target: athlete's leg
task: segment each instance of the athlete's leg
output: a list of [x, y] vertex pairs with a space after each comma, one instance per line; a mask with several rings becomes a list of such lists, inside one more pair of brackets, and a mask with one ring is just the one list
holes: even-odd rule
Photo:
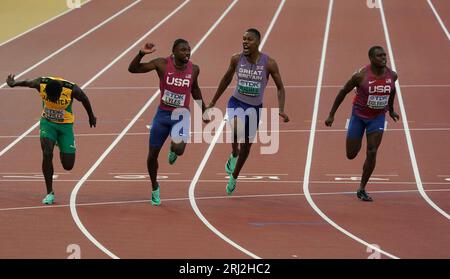
[[350, 139], [352, 138], [347, 138], [346, 141], [346, 154], [347, 158], [351, 160], [355, 158], [359, 152], [361, 148], [362, 138]]
[[154, 191], [158, 189], [159, 187], [157, 180], [158, 161], [158, 158], [161, 147], [154, 147], [150, 146], [149, 149], [147, 161], [147, 167], [149, 175], [151, 180], [152, 186], [152, 190]]
[[68, 153], [60, 152], [60, 158], [63, 168], [68, 171], [72, 170], [74, 166], [75, 160], [75, 153]]
[[372, 201], [372, 198], [366, 193], [365, 189], [368, 182], [372, 174], [375, 167], [376, 163], [377, 152], [382, 140], [384, 128], [385, 118], [384, 114], [383, 114], [367, 122], [367, 129], [366, 133], [367, 141], [367, 145], [366, 158], [363, 167], [363, 171], [360, 184], [360, 188], [358, 189], [357, 194], [358, 198], [364, 201]]
[[152, 186], [151, 200], [151, 204], [156, 206], [160, 205], [161, 201], [160, 200], [160, 188], [157, 179], [158, 160], [157, 160], [161, 147], [152, 147], [150, 144], [149, 151], [147, 161], [147, 167], [149, 175], [151, 180]]
[[[259, 111], [257, 111], [256, 114], [247, 116], [244, 117], [245, 122], [243, 126], [243, 133], [239, 134], [240, 148], [238, 159], [233, 174], [233, 178], [237, 179], [241, 170], [247, 159], [249, 155], [253, 141], [256, 135], [259, 124]], [[261, 108], [255, 108], [259, 110]]]
[[232, 123], [233, 139], [231, 144], [232, 148], [232, 155], [233, 157], [237, 157], [239, 155], [239, 151], [238, 132], [238, 118], [235, 116], [231, 123]]
[[76, 151], [74, 135], [73, 124], [58, 124], [55, 125], [57, 132], [57, 141], [60, 151], [60, 160], [64, 169], [69, 171], [73, 169], [75, 161], [75, 155]]
[[363, 120], [360, 118], [354, 115], [352, 115], [350, 119], [349, 125], [348, 128], [346, 142], [346, 154], [347, 158], [351, 160], [355, 158], [359, 152], [361, 148], [362, 139], [364, 132], [365, 128], [365, 124]]
[[170, 151], [174, 152], [177, 156], [179, 156], [183, 155], [184, 152], [186, 147], [186, 142], [174, 143], [176, 142], [172, 141], [171, 140]]
[[183, 155], [186, 147], [186, 145], [190, 138], [190, 113], [188, 109], [183, 108], [181, 109], [177, 109], [172, 112], [170, 117], [170, 121], [167, 123], [170, 127], [170, 134], [172, 139], [168, 155], [168, 160], [169, 164], [173, 165], [179, 156]]
[[385, 116], [386, 115], [382, 114], [367, 122], [367, 129], [366, 133], [367, 137], [367, 146], [366, 159], [363, 167], [363, 171], [360, 188], [364, 189], [375, 167], [376, 162], [377, 150], [381, 143], [384, 130], [385, 120]]
[[153, 192], [159, 189], [159, 186], [157, 181], [158, 159], [159, 154], [162, 147], [170, 132], [170, 125], [167, 125], [167, 119], [170, 119], [170, 112], [165, 111], [158, 109], [158, 110], [153, 120], [152, 125], [150, 132], [149, 143], [149, 150], [147, 160], [147, 167], [149, 175], [151, 180]]
[[363, 171], [360, 185], [360, 189], [365, 189], [367, 183], [375, 167], [376, 163], [377, 152], [382, 140], [383, 132], [373, 132], [369, 134], [367, 134], [367, 146], [366, 159], [363, 166]]
[[42, 170], [45, 180], [46, 187], [47, 191], [47, 195], [53, 192], [52, 184], [53, 180], [53, 175], [54, 171], [52, 162], [53, 156], [53, 152], [55, 144], [55, 141], [52, 140], [48, 138], [40, 138], [42, 152], [43, 152]]
[[[253, 108], [256, 109], [255, 113], [244, 116], [244, 119], [240, 118], [237, 120], [238, 124], [243, 121], [243, 125], [237, 125], [238, 142], [241, 142], [240, 145], [239, 155], [234, 169], [230, 176], [226, 189], [227, 195], [232, 195], [236, 187], [236, 182], [241, 170], [245, 163], [249, 155], [251, 148], [253, 142], [256, 135], [259, 124], [260, 114], [262, 105]], [[239, 131], [241, 129], [244, 131]]]
[[252, 142], [247, 141], [240, 144], [240, 149], [239, 154], [234, 171], [232, 175], [233, 175], [233, 178], [237, 179], [241, 170], [245, 163], [251, 150]]

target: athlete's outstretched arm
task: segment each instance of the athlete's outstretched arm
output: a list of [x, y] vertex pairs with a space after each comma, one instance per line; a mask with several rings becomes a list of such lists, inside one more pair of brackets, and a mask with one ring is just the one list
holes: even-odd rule
[[82, 89], [75, 85], [73, 89], [72, 94], [73, 98], [74, 98], [82, 103], [87, 113], [88, 114], [90, 127], [96, 127], [96, 118], [93, 112], [89, 99]]
[[146, 73], [151, 71], [157, 69], [157, 65], [159, 61], [162, 58], [157, 58], [150, 61], [151, 62], [143, 63], [141, 62], [142, 58], [147, 54], [148, 54], [152, 53], [156, 51], [155, 45], [151, 43], [146, 43], [140, 50], [139, 52], [130, 63], [128, 70], [131, 73]]
[[231, 82], [233, 78], [234, 72], [235, 74], [237, 64], [239, 60], [240, 54], [234, 54], [231, 59], [229, 66], [226, 72], [221, 80], [215, 95], [208, 106], [208, 108], [214, 107], [217, 101], [227, 88]]
[[290, 120], [289, 119], [288, 115], [284, 112], [285, 100], [285, 90], [281, 77], [278, 66], [275, 60], [271, 58], [269, 58], [267, 68], [268, 66], [268, 70], [272, 77], [276, 85], [277, 89], [277, 94], [279, 106], [279, 115], [283, 118], [284, 122], [288, 122]]
[[33, 88], [39, 91], [41, 77], [35, 79], [25, 80], [19, 81], [15, 80], [15, 75], [11, 74], [7, 77], [6, 81], [8, 85], [8, 86], [12, 87], [16, 87], [16, 86]]
[[399, 116], [394, 110], [394, 101], [396, 93], [395, 81], [396, 82], [398, 78], [397, 73], [393, 72], [394, 82], [394, 86], [392, 90], [391, 91], [388, 101], [389, 114], [390, 116], [395, 122], [399, 120], [400, 117]]
[[336, 97], [328, 117], [325, 121], [325, 125], [331, 127], [331, 126], [334, 121], [334, 116], [337, 110], [345, 98], [346, 95], [352, 90], [359, 85], [363, 77], [363, 72], [359, 71], [352, 76], [350, 80], [348, 80], [344, 86], [339, 92]]

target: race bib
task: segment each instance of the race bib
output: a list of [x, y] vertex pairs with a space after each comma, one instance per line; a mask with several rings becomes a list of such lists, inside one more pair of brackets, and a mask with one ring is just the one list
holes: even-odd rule
[[175, 93], [167, 90], [166, 89], [162, 97], [162, 101], [165, 105], [178, 108], [179, 107], [183, 107], [185, 102], [186, 95], [182, 94]]
[[63, 122], [64, 120], [64, 110], [58, 110], [46, 108], [44, 108], [44, 112], [43, 114], [44, 118], [45, 118], [51, 121], [59, 122]]
[[389, 96], [387, 95], [369, 95], [368, 98], [367, 106], [372, 109], [384, 109], [387, 105]]
[[244, 95], [255, 97], [260, 95], [261, 84], [262, 83], [258, 82], [243, 80], [239, 80], [238, 83], [238, 92]]

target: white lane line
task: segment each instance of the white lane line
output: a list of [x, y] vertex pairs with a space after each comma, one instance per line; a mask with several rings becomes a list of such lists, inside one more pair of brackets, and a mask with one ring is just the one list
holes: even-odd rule
[[442, 29], [447, 37], [448, 40], [450, 40], [450, 34], [441, 18], [438, 13], [431, 1], [432, 0], [427, 0], [428, 3], [436, 18]]
[[[131, 177], [127, 178], [105, 179], [89, 179], [85, 181], [90, 183], [103, 182], [118, 182], [116, 183], [125, 182], [141, 182], [148, 183], [148, 173], [145, 178]], [[284, 184], [297, 183], [303, 183], [305, 180], [280, 180], [274, 179], [266, 180], [262, 180], [262, 178], [254, 179], [256, 178], [251, 179], [243, 179], [238, 183], [280, 183]], [[329, 180], [331, 181], [323, 180], [310, 180], [309, 183], [312, 184], [354, 184], [358, 185], [360, 181], [356, 180]], [[370, 184], [393, 185], [416, 185], [416, 181], [392, 181], [378, 180], [373, 180]], [[35, 178], [19, 179], [0, 179], [0, 184], [3, 182], [35, 182], [40, 181], [44, 182], [45, 180], [41, 177], [34, 179]], [[197, 181], [200, 183], [223, 183], [228, 181], [228, 177], [223, 179], [201, 179]], [[158, 178], [166, 182], [181, 183], [192, 182], [192, 179], [174, 179]], [[424, 184], [431, 185], [450, 185], [450, 181], [448, 182], [424, 182]], [[59, 179], [55, 178], [54, 181], [63, 182], [78, 182], [80, 179]], [[15, 185], [12, 187], [19, 187], [21, 186]], [[11, 186], [10, 184], [7, 186]]]
[[[264, 133], [270, 132], [273, 133], [308, 133], [311, 131], [308, 129], [294, 129], [290, 130], [286, 130], [272, 131], [260, 130], [257, 132]], [[108, 136], [116, 136], [121, 133], [93, 133], [91, 134], [75, 134], [76, 137], [87, 137]], [[410, 131], [450, 131], [450, 128], [410, 128]], [[317, 129], [316, 132], [321, 132], [325, 133], [332, 132], [345, 132], [345, 129]], [[126, 136], [147, 136], [150, 134], [147, 132], [141, 133], [135, 132], [137, 133], [127, 133]], [[38, 138], [40, 135], [28, 135], [24, 138]], [[17, 136], [0, 136], [0, 139], [5, 138], [14, 138]], [[389, 131], [399, 131], [403, 132], [405, 129], [389, 129]], [[197, 132], [189, 132], [192, 134], [199, 133]], [[232, 133], [229, 131], [225, 131], [225, 133]], [[204, 133], [206, 132], [201, 132]]]
[[[418, 189], [420, 193], [423, 198], [429, 205], [446, 218], [450, 220], [450, 215], [443, 210], [439, 207], [429, 198], [424, 190], [421, 179], [418, 164], [416, 158], [411, 135], [410, 132], [406, 111], [402, 95], [399, 81], [397, 81], [397, 93], [399, 105], [401, 112], [408, 149], [413, 170]], [[395, 61], [386, 19], [383, 6], [383, 1], [379, 0], [380, 8], [379, 8], [387, 46], [390, 58], [390, 62], [393, 70], [396, 71]]]
[[[112, 253], [96, 240], [86, 229], [79, 218], [76, 208], [76, 198], [79, 190], [87, 179], [95, 170], [114, 148], [142, 115], [154, 100], [158, 97], [159, 89], [146, 103], [108, 148], [104, 152], [99, 158], [85, 174], [76, 185], [73, 190], [70, 197], [70, 206], [72, 215], [77, 225], [80, 229], [95, 245], [112, 258], [119, 258]], [[215, 23], [210, 28], [191, 51], [191, 56], [196, 52], [201, 45], [212, 32], [219, 24], [225, 16], [232, 8], [238, 0], [234, 0]], [[190, 1], [186, 0], [185, 2], [160, 22], [160, 23], [145, 34], [128, 49], [124, 52], [122, 56], [137, 45], [172, 16], [185, 5]]]
[[[249, 195], [237, 195], [232, 197], [224, 196], [214, 196], [196, 197], [197, 200], [227, 199], [258, 198], [288, 197], [303, 196], [305, 195], [301, 193], [282, 193], [280, 194], [271, 194]], [[106, 202], [84, 203], [77, 204], [77, 207], [93, 206], [110, 205], [120, 205], [127, 204], [144, 203], [149, 204], [150, 200], [146, 199], [147, 200], [134, 200], [116, 201]], [[71, 204], [63, 204], [59, 205], [52, 205], [46, 206], [42, 205], [38, 206], [18, 207], [4, 208], [0, 208], [0, 212], [5, 211], [31, 210], [36, 209], [47, 209], [62, 208], [69, 207]], [[415, 189], [413, 190], [392, 190], [376, 191], [372, 191], [371, 194], [391, 194], [414, 193], [419, 191]], [[316, 196], [346, 195], [351, 195], [355, 192], [343, 191], [341, 192], [322, 192], [310, 193], [311, 195]], [[176, 201], [188, 201], [189, 197], [184, 198], [176, 198], [162, 199], [163, 202]], [[450, 189], [430, 189], [426, 192], [449, 192]]]
[[[256, 259], [260, 259], [260, 257], [242, 247], [230, 239], [214, 227], [204, 216], [199, 209], [196, 203], [195, 192], [195, 187], [206, 164], [218, 139], [221, 134], [226, 122], [223, 120], [220, 125], [202, 160], [190, 184], [189, 189], [189, 198], [191, 206], [195, 213], [202, 222], [214, 233], [232, 246], [249, 256]], [[259, 47], [261, 51], [272, 29], [285, 2], [285, 0], [281, 0], [277, 10], [274, 15], [264, 36]]]
[[[114, 19], [135, 5], [142, 1], [141, 0], [137, 0], [132, 3], [123, 9], [107, 19], [87, 32], [77, 38], [58, 50], [54, 52], [42, 60], [21, 73], [16, 75], [16, 78], [18, 78], [29, 72], [58, 54], [87, 36]], [[39, 126], [39, 120], [31, 127], [26, 131], [18, 137], [10, 144], [2, 150], [0, 152], [0, 157], [2, 156], [19, 142], [32, 131]], [[89, 85], [89, 83], [87, 83], [81, 87], [82, 89]], [[4, 87], [7, 83], [3, 83], [0, 88]]]
[[[4, 42], [0, 43], [0, 47], [11, 42], [12, 41], [17, 39], [43, 26], [52, 21], [69, 13], [76, 9], [69, 9], [43, 22], [38, 25], [31, 28], [20, 34], [15, 36], [16, 37], [11, 38]], [[82, 6], [90, 2], [91, 2], [91, 0], [87, 0], [87, 1], [81, 4], [81, 6]]]
[[[86, 180], [91, 174], [100, 164], [112, 150], [117, 144], [123, 136], [131, 127], [143, 113], [146, 109], [156, 97], [158, 95], [154, 94], [151, 98], [115, 140], [104, 152], [101, 156], [79, 181], [75, 186], [71, 193], [70, 200], [70, 208], [72, 217], [82, 233], [95, 245], [102, 251], [109, 256], [114, 259], [118, 259], [118, 257], [106, 248], [91, 235], [89, 231], [85, 228], [80, 219], [77, 212], [76, 207], [76, 200], [78, 192], [81, 187]], [[189, 0], [186, 0], [175, 9], [168, 15], [152, 28], [114, 60], [100, 72], [94, 77], [85, 84], [87, 85], [117, 62], [120, 59], [127, 54], [130, 50], [134, 48], [175, 14], [189, 2]]]
[[367, 247], [368, 247], [385, 255], [392, 258], [397, 258], [397, 257], [386, 252], [354, 235], [337, 224], [321, 211], [314, 202], [309, 191], [309, 183], [312, 158], [316, 127], [317, 123], [318, 112], [323, 75], [326, 57], [327, 46], [328, 42], [333, 6], [333, 0], [329, 0], [328, 12], [325, 31], [324, 35], [320, 66], [317, 82], [316, 93], [315, 97], [313, 115], [311, 125], [311, 131], [309, 139], [306, 163], [304, 174], [303, 191], [308, 202], [313, 209], [325, 220], [332, 226], [346, 235]]

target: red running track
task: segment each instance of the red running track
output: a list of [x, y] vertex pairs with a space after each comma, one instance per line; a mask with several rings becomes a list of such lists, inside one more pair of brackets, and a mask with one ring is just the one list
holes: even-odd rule
[[[108, 258], [106, 254], [86, 238], [73, 219], [69, 206], [69, 198], [76, 184], [81, 186], [76, 199], [78, 216], [88, 232], [109, 252], [121, 258], [359, 258], [395, 256], [401, 258], [449, 258], [450, 227], [447, 219], [427, 203], [419, 193], [405, 134], [403, 118], [397, 124], [390, 121], [382, 143], [374, 176], [368, 187], [376, 202], [367, 204], [358, 201], [354, 195], [364, 158], [364, 147], [356, 160], [349, 161], [344, 157], [345, 124], [350, 112], [350, 97], [340, 106], [333, 128], [326, 128], [323, 122], [340, 87], [357, 68], [368, 63], [367, 50], [373, 44], [387, 45], [379, 9], [369, 9], [362, 0], [333, 0], [326, 54], [322, 56], [329, 1], [286, 0], [277, 18], [273, 17], [281, 1], [263, 1], [254, 17], [254, 1], [241, 0], [236, 3], [215, 28], [211, 28], [233, 1], [190, 1], [144, 40], [157, 43], [157, 56], [168, 56], [174, 38], [185, 37], [194, 48], [209, 30], [209, 34], [192, 56], [192, 60], [201, 67], [200, 84], [205, 101], [211, 99], [233, 53], [241, 51], [241, 34], [247, 28], [256, 27], [269, 36], [262, 49], [278, 61], [287, 93], [287, 111], [291, 119], [290, 123], [280, 123], [280, 145], [277, 154], [265, 155], [259, 153], [262, 143], [255, 144], [233, 197], [225, 197], [226, 179], [223, 168], [230, 151], [230, 144], [216, 143], [204, 166], [200, 164], [208, 149], [209, 143], [192, 143], [173, 167], [166, 160], [167, 144], [161, 153], [160, 164], [162, 207], [153, 207], [149, 204], [150, 186], [145, 165], [148, 140], [148, 127], [157, 106], [157, 101], [151, 103], [123, 137], [119, 135], [158, 88], [156, 74], [132, 75], [127, 72], [128, 63], [138, 50], [140, 43], [85, 88], [98, 117], [98, 127], [90, 130], [83, 107], [75, 104], [78, 154], [75, 170], [65, 173], [55, 159], [57, 203], [53, 206], [40, 206], [45, 184], [40, 176], [40, 152], [37, 129], [0, 157], [0, 219], [4, 225], [0, 230], [0, 258], [66, 258], [68, 244], [80, 245], [82, 258]], [[443, 212], [450, 212], [449, 180], [450, 176], [448, 144], [450, 136], [450, 115], [447, 110], [449, 83], [448, 55], [450, 44], [426, 2], [418, 0], [412, 4], [397, 0], [384, 3], [384, 9], [420, 178], [427, 195]], [[25, 77], [56, 74], [83, 85], [182, 3], [178, 1], [141, 1], [124, 13], [29, 73]], [[97, 0], [1, 47], [2, 73], [21, 72], [133, 2]], [[4, 148], [36, 122], [40, 112], [39, 100], [30, 90], [2, 88], [0, 148]], [[305, 168], [309, 180], [308, 187], [315, 205], [345, 233], [332, 226], [317, 213], [307, 200], [303, 191]], [[199, 210], [216, 231], [205, 226], [191, 206], [188, 192], [191, 182]], [[265, 107], [277, 107], [276, 90], [271, 80], [266, 94]], [[318, 115], [311, 161], [306, 161], [314, 112]], [[443, 20], [449, 22], [449, 4], [444, 1], [432, 1]], [[54, 44], [36, 43], [50, 32], [61, 32]], [[354, 238], [375, 245], [385, 253], [379, 255]], [[231, 86], [216, 106], [223, 109], [233, 88]], [[118, 136], [120, 140], [103, 160], [99, 158]], [[320, 92], [316, 87], [322, 58], [324, 62]], [[194, 176], [201, 171], [197, 184], [192, 183]], [[233, 247], [215, 233], [238, 245]], [[76, 20], [81, 14], [85, 20], [79, 25]], [[273, 28], [269, 34], [267, 29], [274, 18]], [[321, 102], [313, 106], [319, 92]], [[24, 51], [31, 43], [34, 47], [32, 51]]]

